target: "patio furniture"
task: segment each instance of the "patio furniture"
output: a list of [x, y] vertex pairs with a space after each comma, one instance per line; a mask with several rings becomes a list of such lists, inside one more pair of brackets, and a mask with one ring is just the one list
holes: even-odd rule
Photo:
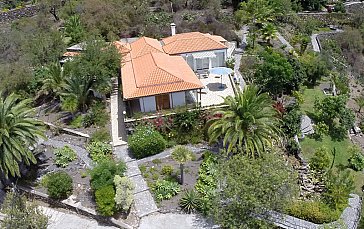
[[223, 82], [222, 84], [222, 79], [223, 75], [228, 75], [233, 73], [234, 71], [232, 69], [225, 67], [214, 67], [216, 68], [211, 68], [209, 71], [210, 74], [220, 75], [221, 77], [221, 82], [220, 89], [224, 89]]

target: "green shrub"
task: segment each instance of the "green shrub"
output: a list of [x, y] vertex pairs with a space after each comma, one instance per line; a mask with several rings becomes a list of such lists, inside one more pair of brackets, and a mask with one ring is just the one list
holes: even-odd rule
[[194, 190], [188, 190], [190, 191], [186, 191], [183, 196], [180, 200], [179, 204], [182, 209], [188, 213], [190, 213], [194, 212], [198, 210], [201, 204], [201, 200], [198, 193]]
[[163, 166], [161, 171], [163, 175], [167, 175], [168, 176], [172, 175], [172, 174], [174, 171], [174, 167], [170, 165], [166, 165], [164, 166]]
[[341, 212], [337, 210], [333, 210], [327, 205], [326, 204], [319, 201], [297, 201], [290, 204], [287, 210], [289, 215], [302, 219], [307, 220], [311, 222], [319, 224], [332, 222], [336, 220], [340, 217]]
[[146, 172], [147, 171], [147, 167], [144, 165], [140, 165], [139, 168], [142, 174]]
[[317, 149], [310, 161], [310, 165], [312, 169], [316, 170], [321, 171], [328, 169], [331, 163], [330, 155], [328, 149], [325, 147], [321, 147]]
[[154, 184], [153, 189], [153, 191], [157, 200], [159, 201], [171, 199], [173, 196], [177, 195], [180, 191], [180, 187], [178, 183], [176, 182], [169, 181], [165, 180], [159, 180]]
[[71, 177], [67, 173], [63, 171], [58, 171], [60, 172], [56, 172], [48, 174], [46, 179], [47, 179], [46, 183], [47, 191], [50, 197], [56, 199], [63, 199], [67, 198], [72, 194], [73, 186], [73, 182]]
[[115, 210], [115, 202], [114, 197], [115, 199], [115, 193], [113, 185], [108, 185], [101, 188], [95, 192], [95, 197], [97, 208], [97, 210], [101, 215], [106, 216], [111, 216], [114, 214]]
[[56, 149], [54, 153], [56, 157], [55, 159], [55, 163], [57, 166], [66, 167], [68, 166], [69, 162], [71, 162], [77, 159], [77, 155], [75, 151], [70, 147], [68, 146], [64, 146], [64, 147]]
[[113, 185], [114, 181], [113, 182], [115, 174], [116, 175], [123, 176], [125, 171], [126, 171], [126, 166], [124, 162], [120, 162], [116, 163], [115, 161], [109, 160], [104, 160], [106, 161], [102, 161], [95, 166], [90, 172], [91, 179], [90, 180], [91, 188], [94, 190], [98, 190], [106, 186]]
[[90, 142], [102, 142], [107, 143], [111, 141], [110, 133], [108, 129], [104, 128], [102, 129], [97, 130], [91, 135]]
[[109, 116], [105, 109], [105, 105], [101, 102], [97, 102], [93, 104], [87, 114], [84, 116], [83, 121], [83, 126], [86, 127], [92, 126], [95, 125], [100, 127], [104, 127], [108, 123], [109, 119]]
[[158, 132], [149, 127], [148, 127], [142, 126], [144, 127], [138, 127], [134, 134], [130, 136], [128, 141], [130, 150], [131, 150], [135, 157], [139, 159], [142, 158], [149, 156], [154, 155], [161, 152], [165, 149], [166, 145], [166, 142], [162, 135]]
[[154, 159], [153, 158], [152, 163], [157, 165], [162, 163], [163, 162], [159, 159]]
[[362, 171], [364, 168], [364, 156], [360, 149], [361, 148], [353, 147], [352, 148], [348, 150], [350, 151], [352, 155], [349, 159], [349, 167], [356, 171]]
[[112, 158], [112, 149], [111, 145], [106, 143], [100, 142], [91, 142], [87, 147], [86, 146], [87, 150], [90, 154], [92, 160], [96, 162], [99, 162], [104, 160], [108, 160]]
[[131, 205], [133, 201], [133, 197], [134, 185], [129, 178], [125, 177], [121, 177], [117, 174], [114, 179], [114, 182], [116, 190], [115, 198], [116, 206], [117, 209], [126, 212], [129, 210]]
[[70, 126], [73, 128], [82, 128], [83, 126], [83, 116], [81, 115], [76, 116], [70, 123]]

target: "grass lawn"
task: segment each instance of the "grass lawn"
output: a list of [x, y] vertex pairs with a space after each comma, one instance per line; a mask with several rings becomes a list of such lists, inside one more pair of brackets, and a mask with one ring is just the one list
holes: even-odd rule
[[324, 93], [322, 91], [319, 87], [316, 87], [312, 89], [305, 89], [303, 96], [304, 101], [302, 105], [301, 104], [302, 111], [303, 111], [307, 114], [315, 112], [314, 111], [314, 103], [316, 99], [317, 98], [321, 99], [325, 97]]
[[[342, 167], [342, 166], [346, 167], [348, 164], [348, 160], [350, 156], [348, 152], [348, 148], [353, 145], [349, 139], [344, 140], [339, 142], [338, 141], [334, 141], [328, 136], [324, 136], [322, 141], [318, 141], [312, 138], [307, 137], [301, 142], [302, 152], [306, 160], [310, 161], [309, 160], [313, 155], [317, 148], [323, 146], [327, 147], [330, 151], [336, 148], [336, 154], [335, 165]], [[351, 170], [355, 177], [355, 187], [356, 185], [355, 193], [362, 195], [361, 188], [364, 184], [364, 176], [363, 172], [356, 172]]]

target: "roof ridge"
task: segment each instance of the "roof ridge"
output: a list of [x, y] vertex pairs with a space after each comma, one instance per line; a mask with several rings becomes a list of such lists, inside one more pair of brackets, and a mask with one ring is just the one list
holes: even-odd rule
[[[152, 57], [153, 61], [155, 64], [156, 68], [157, 68], [167, 73], [175, 78], [180, 79], [178, 80], [183, 81], [181, 78], [177, 77], [176, 76], [165, 69], [159, 66], [155, 60], [155, 59], [154, 55], [157, 53], [150, 53]], [[166, 55], [170, 56], [168, 54], [164, 54]]]

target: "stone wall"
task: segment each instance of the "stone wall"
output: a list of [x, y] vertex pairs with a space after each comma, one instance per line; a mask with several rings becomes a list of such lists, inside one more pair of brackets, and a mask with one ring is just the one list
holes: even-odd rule
[[0, 12], [0, 23], [4, 23], [11, 22], [18, 19], [25, 17], [31, 17], [37, 14], [39, 10], [39, 6], [34, 5], [30, 5], [19, 9], [14, 9], [7, 12]]
[[289, 229], [318, 229], [325, 228], [326, 225], [330, 228], [340, 228], [353, 229], [357, 229], [360, 220], [361, 206], [362, 202], [359, 196], [355, 194], [350, 194], [352, 198], [349, 198], [349, 206], [345, 209], [340, 217], [340, 219], [334, 222], [327, 224], [317, 224], [294, 217], [288, 215], [275, 212], [271, 212], [270, 215], [271, 216], [270, 221], [276, 225], [282, 228]]

